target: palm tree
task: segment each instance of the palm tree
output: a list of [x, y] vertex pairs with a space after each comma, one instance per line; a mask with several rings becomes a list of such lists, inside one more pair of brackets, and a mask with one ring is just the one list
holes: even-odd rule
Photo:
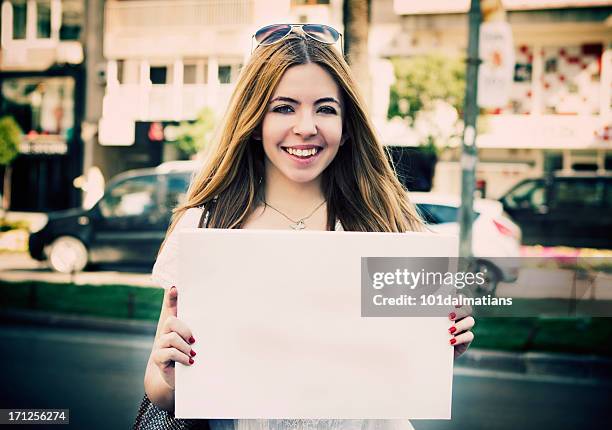
[[363, 93], [367, 104], [371, 107], [371, 80], [369, 68], [368, 49], [368, 38], [371, 10], [371, 0], [344, 0], [343, 7], [344, 40], [345, 54], [353, 72]]

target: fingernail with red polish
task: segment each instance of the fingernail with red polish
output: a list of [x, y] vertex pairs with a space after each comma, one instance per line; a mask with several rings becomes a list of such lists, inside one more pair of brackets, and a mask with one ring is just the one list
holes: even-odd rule
[[192, 335], [189, 339], [189, 343], [191, 344], [195, 343], [195, 340]]
[[450, 339], [450, 344], [452, 345], [456, 343], [456, 339], [454, 338], [452, 339]]
[[453, 312], [452, 311], [449, 315], [449, 318], [452, 320], [454, 320], [456, 316], [457, 315]]
[[193, 364], [194, 362], [193, 358], [189, 358], [189, 364]]
[[192, 351], [191, 349], [190, 354], [192, 357], [196, 356], [196, 353], [193, 349]]
[[449, 330], [449, 331], [451, 334], [455, 332], [456, 331], [456, 327], [452, 326], [454, 327], [450, 327]]

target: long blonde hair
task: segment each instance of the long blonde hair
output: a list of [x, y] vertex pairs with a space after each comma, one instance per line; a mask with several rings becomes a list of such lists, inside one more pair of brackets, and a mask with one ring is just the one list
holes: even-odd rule
[[167, 237], [187, 209], [208, 205], [217, 196], [214, 208], [211, 212], [208, 226], [212, 228], [239, 228], [255, 208], [262, 203], [265, 177], [263, 143], [252, 138], [253, 132], [262, 122], [270, 100], [285, 71], [295, 65], [314, 63], [324, 68], [333, 78], [341, 90], [344, 108], [343, 143], [335, 158], [322, 174], [322, 190], [327, 202], [327, 227], [332, 230], [338, 218], [346, 231], [391, 232], [422, 231], [423, 225], [385, 154], [385, 150], [376, 137], [365, 110], [363, 101], [348, 65], [335, 48], [294, 33], [281, 42], [257, 48], [242, 71], [231, 99], [214, 149], [206, 164], [194, 179], [188, 191], [186, 201], [175, 209]]

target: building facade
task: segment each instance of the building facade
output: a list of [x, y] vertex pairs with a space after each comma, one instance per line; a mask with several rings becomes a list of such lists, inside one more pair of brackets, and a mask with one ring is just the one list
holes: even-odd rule
[[242, 65], [247, 61], [253, 46], [252, 34], [262, 26], [279, 22], [320, 22], [339, 27], [342, 22], [341, 14], [342, 0], [173, 0], [116, 1], [108, 0], [105, 5], [104, 42], [105, 74], [106, 84], [104, 92], [102, 115], [98, 124], [98, 147], [95, 157], [107, 177], [129, 168], [150, 166], [180, 157], [172, 143], [168, 141], [167, 126], [182, 121], [195, 120], [199, 112], [206, 107], [212, 108], [219, 120], [223, 115]]
[[10, 196], [9, 209], [17, 211], [49, 211], [77, 206], [80, 202], [80, 191], [73, 186], [73, 180], [81, 174], [83, 150], [80, 134], [80, 128], [85, 102], [82, 31], [84, 24], [84, 2], [77, 0], [4, 0], [1, 5], [0, 94], [0, 116], [9, 115], [15, 119], [24, 133], [18, 156], [12, 164], [10, 181], [4, 180], [3, 184], [10, 184], [10, 190], [3, 188], [3, 193]]
[[[516, 63], [510, 99], [506, 106], [484, 112], [481, 116], [477, 143], [479, 150], [478, 179], [487, 183], [487, 195], [495, 198], [524, 177], [560, 170], [567, 172], [587, 170], [603, 173], [612, 169], [611, 115], [612, 61], [612, 6], [609, 1], [593, 0], [568, 1], [564, 0], [529, 1], [503, 0], [513, 37]], [[373, 20], [370, 39], [373, 58], [408, 57], [437, 51], [450, 56], [464, 57], [467, 49], [468, 32], [467, 21], [468, 0], [436, 0], [424, 3], [405, 0], [381, 0], [373, 2]], [[460, 184], [459, 147], [445, 151], [437, 168], [434, 189], [458, 194]]]

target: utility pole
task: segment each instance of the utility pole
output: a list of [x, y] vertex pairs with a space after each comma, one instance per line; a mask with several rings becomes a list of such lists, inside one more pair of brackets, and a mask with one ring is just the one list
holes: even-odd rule
[[462, 172], [462, 187], [461, 206], [459, 212], [460, 234], [459, 255], [467, 266], [472, 256], [472, 226], [474, 217], [473, 206], [475, 183], [475, 168], [477, 161], [476, 134], [476, 126], [479, 109], [477, 103], [478, 70], [480, 62], [479, 53], [479, 38], [481, 18], [480, 0], [472, 0], [468, 16], [469, 20], [468, 54], [466, 76], [466, 93], [464, 105], [464, 129], [462, 143], [461, 168]]
[[83, 174], [85, 175], [88, 169], [97, 164], [101, 163], [97, 149], [97, 135], [98, 123], [102, 115], [103, 100], [105, 89], [105, 60], [103, 54], [104, 24], [104, 0], [87, 0], [85, 4], [85, 33], [83, 38], [86, 52], [85, 62], [86, 66], [86, 93], [85, 116], [82, 126], [82, 137], [84, 145], [83, 164]]

